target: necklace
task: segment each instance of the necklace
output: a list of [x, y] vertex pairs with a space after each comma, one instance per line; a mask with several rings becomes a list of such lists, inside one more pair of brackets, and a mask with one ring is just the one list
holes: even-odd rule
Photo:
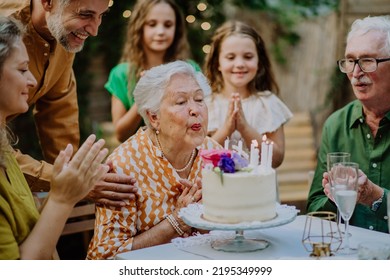
[[[188, 169], [191, 165], [191, 164], [195, 157], [195, 148], [192, 152], [191, 156], [188, 162], [183, 168], [179, 169], [177, 169], [171, 164], [175, 171], [180, 173]], [[162, 151], [161, 152], [162, 156], [166, 158], [164, 154], [157, 134], [156, 132], [155, 135], [158, 148]]]

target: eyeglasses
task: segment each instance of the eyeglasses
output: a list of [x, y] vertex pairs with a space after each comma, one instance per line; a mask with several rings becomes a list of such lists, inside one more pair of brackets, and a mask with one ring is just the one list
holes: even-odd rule
[[390, 58], [377, 59], [375, 58], [364, 58], [354, 59], [348, 58], [346, 59], [341, 59], [337, 61], [340, 71], [344, 73], [352, 73], [354, 70], [356, 64], [358, 64], [360, 68], [363, 72], [368, 73], [376, 71], [379, 63], [387, 61], [390, 61]]

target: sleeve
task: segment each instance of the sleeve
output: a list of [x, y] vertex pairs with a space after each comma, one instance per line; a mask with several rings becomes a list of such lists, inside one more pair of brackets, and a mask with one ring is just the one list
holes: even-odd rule
[[112, 208], [114, 207], [106, 208], [97, 206], [96, 210], [95, 231], [93, 238], [89, 246], [87, 258], [90, 259], [114, 259], [117, 254], [132, 250], [133, 239], [137, 232], [136, 227], [136, 223], [137, 219], [135, 201], [133, 200], [130, 205], [120, 208]]
[[76, 82], [72, 67], [72, 63], [69, 63], [67, 68], [56, 85], [52, 88], [43, 96], [36, 101], [34, 112], [34, 116], [38, 134], [41, 144], [43, 154], [46, 161], [52, 164], [61, 150], [65, 149], [67, 144], [72, 144], [75, 152], [78, 148], [80, 139], [79, 122], [79, 115], [77, 95]]
[[322, 211], [326, 211], [337, 212], [336, 205], [332, 201], [328, 199], [323, 190], [322, 183], [323, 174], [327, 169], [327, 154], [329, 150], [329, 140], [327, 136], [328, 126], [326, 122], [323, 129], [321, 143], [317, 159], [317, 165], [309, 193], [307, 205], [307, 212]]
[[[269, 132], [274, 132], [283, 125], [287, 123], [293, 116], [292, 112], [289, 109], [277, 96], [269, 91], [267, 91], [262, 94], [260, 98], [256, 100], [257, 106], [253, 107], [249, 107], [249, 109], [246, 115], [249, 120], [250, 124], [255, 127], [258, 133], [263, 134]], [[251, 114], [255, 117], [252, 119]]]
[[129, 100], [127, 92], [128, 92], [128, 64], [126, 63], [121, 63], [123, 64], [119, 64], [113, 68], [110, 72], [108, 80], [104, 86], [111, 95], [114, 96], [120, 100], [123, 104], [127, 111], [128, 110], [129, 110], [131, 106], [132, 106], [134, 102], [131, 103]]
[[20, 150], [16, 150], [14, 154], [19, 166], [23, 173], [30, 188], [34, 192], [46, 192], [50, 190], [50, 182], [52, 174], [52, 170], [53, 166], [47, 162], [35, 160], [31, 156], [21, 153]]
[[194, 69], [198, 72], [202, 72], [202, 70], [200, 66], [194, 61], [190, 59], [186, 61], [188, 62], [188, 63], [192, 65]]

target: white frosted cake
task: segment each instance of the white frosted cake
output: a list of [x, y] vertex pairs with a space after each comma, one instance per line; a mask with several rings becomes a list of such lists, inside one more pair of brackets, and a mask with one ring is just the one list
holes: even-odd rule
[[255, 221], [264, 221], [272, 219], [276, 216], [276, 184], [275, 171], [272, 169], [261, 172], [247, 172], [243, 171], [234, 173], [223, 173], [223, 178], [221, 181], [221, 174], [209, 169], [202, 169], [202, 199], [204, 207], [203, 218], [207, 220], [219, 223], [237, 223]]

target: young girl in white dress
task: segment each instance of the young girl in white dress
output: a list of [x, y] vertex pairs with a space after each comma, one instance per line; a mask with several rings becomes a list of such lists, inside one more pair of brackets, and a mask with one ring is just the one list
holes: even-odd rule
[[229, 21], [218, 28], [212, 39], [211, 49], [205, 60], [205, 73], [210, 82], [213, 94], [205, 99], [209, 112], [209, 120], [208, 129], [209, 135], [222, 145], [228, 138], [230, 143], [237, 144], [241, 139], [244, 150], [251, 146], [252, 140], [256, 140], [259, 145], [259, 152], [261, 156], [261, 144], [265, 135], [269, 143], [273, 142], [272, 167], [276, 168], [283, 162], [285, 147], [283, 125], [292, 117], [292, 113], [287, 107], [276, 95], [279, 89], [274, 77], [264, 43], [260, 35], [251, 27], [243, 22], [235, 21]]

